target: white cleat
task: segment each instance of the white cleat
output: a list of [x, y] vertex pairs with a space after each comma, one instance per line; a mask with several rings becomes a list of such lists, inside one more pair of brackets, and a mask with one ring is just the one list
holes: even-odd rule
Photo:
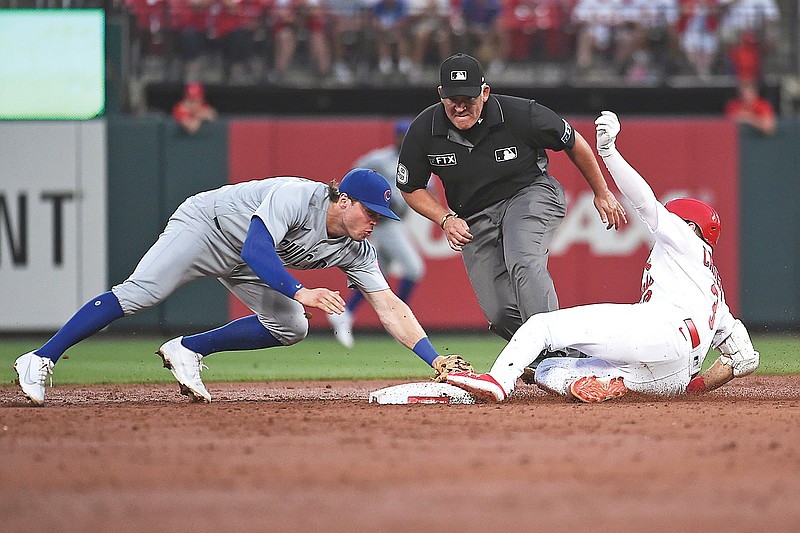
[[446, 378], [446, 382], [463, 389], [477, 397], [486, 400], [494, 402], [501, 402], [507, 400], [507, 393], [499, 383], [489, 374], [481, 374], [473, 372], [450, 372]]
[[328, 320], [333, 329], [334, 335], [338, 342], [347, 348], [351, 348], [354, 344], [354, 340], [352, 332], [353, 317], [349, 311], [345, 310], [342, 314], [327, 314]]
[[52, 371], [54, 363], [51, 359], [39, 356], [33, 352], [29, 352], [16, 359], [13, 366], [18, 375], [18, 381], [21, 388], [26, 397], [33, 403], [38, 406], [42, 406], [45, 401], [45, 385], [48, 376], [52, 376]]
[[190, 397], [191, 401], [211, 403], [211, 396], [200, 378], [200, 371], [206, 367], [202, 362], [203, 356], [184, 347], [181, 343], [182, 337], [178, 337], [163, 344], [156, 353], [162, 358], [165, 368], [169, 369], [180, 385], [181, 393]]

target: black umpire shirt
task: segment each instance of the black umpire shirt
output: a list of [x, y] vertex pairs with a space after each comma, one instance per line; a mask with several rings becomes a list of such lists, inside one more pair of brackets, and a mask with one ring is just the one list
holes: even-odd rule
[[502, 95], [490, 95], [485, 105], [479, 122], [469, 130], [460, 131], [448, 120], [442, 102], [433, 105], [421, 112], [412, 123], [404, 139], [400, 153], [396, 179], [399, 190], [410, 192], [426, 188], [431, 173], [438, 175], [444, 186], [448, 206], [462, 218], [466, 218], [497, 202], [511, 197], [520, 190], [546, 175], [549, 162], [545, 149], [558, 151], [575, 146], [575, 134], [570, 124], [548, 108], [532, 100]]

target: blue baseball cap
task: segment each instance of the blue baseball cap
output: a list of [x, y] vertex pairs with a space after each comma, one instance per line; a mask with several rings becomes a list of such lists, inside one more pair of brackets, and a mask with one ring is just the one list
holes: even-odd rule
[[392, 194], [391, 188], [387, 180], [381, 174], [374, 170], [362, 168], [355, 168], [348, 172], [343, 178], [338, 190], [359, 201], [373, 211], [383, 216], [396, 220], [401, 220], [389, 207]]

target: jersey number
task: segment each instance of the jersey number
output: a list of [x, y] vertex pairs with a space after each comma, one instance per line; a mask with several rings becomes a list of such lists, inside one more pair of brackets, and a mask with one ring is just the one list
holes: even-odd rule
[[713, 332], [719, 301], [719, 290], [716, 284], [711, 285], [711, 293], [715, 296], [715, 300], [712, 306], [712, 310], [711, 314], [709, 318], [709, 327]]

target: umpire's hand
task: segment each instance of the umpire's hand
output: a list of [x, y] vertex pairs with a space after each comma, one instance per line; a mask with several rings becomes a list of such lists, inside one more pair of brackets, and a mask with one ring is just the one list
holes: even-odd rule
[[464, 245], [468, 244], [472, 240], [473, 236], [469, 231], [469, 227], [465, 220], [458, 217], [449, 217], [444, 224], [443, 229], [449, 245], [455, 252], [461, 252]]

